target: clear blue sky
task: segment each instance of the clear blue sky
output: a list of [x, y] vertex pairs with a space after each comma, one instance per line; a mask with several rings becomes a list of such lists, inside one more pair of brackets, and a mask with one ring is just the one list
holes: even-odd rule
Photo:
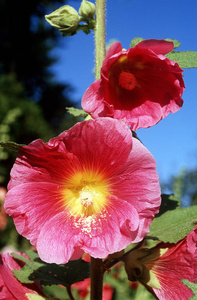
[[[190, 50], [197, 51], [197, 0], [168, 0], [164, 1], [156, 0], [107, 0], [106, 25], [106, 40], [116, 39], [122, 43], [123, 48], [129, 48], [130, 41], [135, 37], [141, 37], [145, 39], [153, 38], [160, 39], [170, 38], [179, 40], [182, 43], [178, 50], [183, 51]], [[181, 110], [175, 114], [171, 114], [158, 124], [148, 129], [141, 129], [137, 131], [139, 137], [145, 145], [153, 154], [157, 162], [157, 168], [161, 181], [167, 180], [172, 174], [176, 175], [183, 168], [192, 168], [197, 167], [197, 69], [184, 70], [184, 78], [186, 89], [183, 94], [184, 104]], [[85, 91], [94, 80], [93, 72], [94, 64], [94, 38], [93, 34], [86, 35], [80, 32], [75, 36], [62, 38], [61, 45], [52, 52], [60, 60], [53, 69], [55, 73], [56, 78], [62, 82], [67, 82], [72, 83], [74, 89], [70, 96], [80, 105], [81, 98]], [[79, 1], [68, 1], [66, 4], [73, 6], [77, 11], [79, 8]]]

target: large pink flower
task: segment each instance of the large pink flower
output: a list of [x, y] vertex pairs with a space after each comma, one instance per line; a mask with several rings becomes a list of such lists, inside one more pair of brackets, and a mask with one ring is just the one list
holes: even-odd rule
[[154, 125], [169, 114], [178, 111], [181, 107], [183, 103], [182, 96], [184, 89], [184, 83], [182, 77], [182, 70], [177, 63], [163, 56], [174, 49], [173, 43], [162, 40], [152, 40], [143, 40], [133, 48], [131, 48], [126, 51], [122, 50], [122, 45], [119, 43], [112, 44], [107, 53], [101, 69], [101, 78], [93, 83], [86, 91], [82, 99], [82, 108], [94, 118], [103, 117], [109, 117], [123, 120], [134, 130], [141, 128], [146, 128]]
[[[12, 272], [12, 270], [20, 270], [21, 268], [19, 261], [15, 260], [10, 254], [6, 253], [7, 254], [0, 254], [0, 300], [26, 300], [30, 299], [29, 297], [33, 294], [40, 295], [44, 296], [40, 288], [37, 284], [32, 284], [24, 285], [17, 280], [14, 276]], [[27, 256], [21, 253], [20, 253], [21, 255], [25, 256]]]
[[150, 292], [158, 299], [163, 300], [187, 300], [194, 295], [189, 288], [180, 281], [185, 278], [191, 282], [195, 283], [197, 279], [197, 226], [189, 235], [177, 243], [178, 244], [161, 243], [154, 248], [150, 249], [143, 249], [137, 250], [133, 253], [131, 252], [130, 256], [127, 260], [126, 265], [126, 269], [131, 280], [138, 280], [145, 285]]
[[92, 120], [77, 123], [74, 127], [45, 143], [41, 140], [36, 140], [29, 145], [20, 149], [18, 157], [11, 173], [11, 177], [5, 202], [6, 212], [13, 217], [18, 232], [30, 240], [37, 249], [41, 259], [47, 262], [65, 263], [70, 259], [78, 259], [85, 251], [94, 257], [103, 258], [109, 254], [120, 251], [132, 242], [139, 242], [147, 233], [154, 216], [158, 211], [160, 203], [160, 190], [155, 161], [151, 154], [137, 139], [133, 138], [131, 132], [123, 122], [107, 118], [100, 118], [96, 121]]

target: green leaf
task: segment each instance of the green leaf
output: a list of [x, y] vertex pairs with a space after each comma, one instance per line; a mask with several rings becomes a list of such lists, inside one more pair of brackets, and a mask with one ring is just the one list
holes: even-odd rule
[[40, 282], [41, 285], [59, 285], [67, 286], [77, 282], [81, 281], [90, 276], [89, 272], [89, 268], [90, 264], [81, 259], [73, 261], [71, 261], [64, 265], [50, 264], [43, 262], [35, 251], [30, 250], [26, 252], [30, 260], [27, 259], [15, 253], [11, 254], [16, 258], [25, 262], [25, 266], [20, 270], [13, 270], [14, 275], [17, 279], [23, 283], [27, 283]]
[[135, 37], [137, 38], [132, 39], [130, 45], [131, 48], [136, 46], [139, 42], [143, 41], [144, 39], [139, 37]]
[[76, 117], [80, 117], [85, 118], [88, 116], [88, 113], [84, 112], [84, 110], [79, 108], [70, 107], [66, 107], [67, 112], [72, 115]]
[[185, 285], [195, 294], [191, 297], [188, 299], [193, 299], [193, 300], [197, 299], [197, 280], [196, 283], [192, 283], [187, 280], [184, 279], [180, 281], [184, 282], [182, 283]]
[[180, 205], [180, 200], [173, 195], [173, 194], [170, 195], [164, 194], [161, 195], [162, 200], [159, 212], [156, 216], [157, 217], [161, 216], [164, 213], [168, 211], [173, 210], [179, 207]]
[[180, 240], [182, 239], [190, 233], [193, 229], [197, 223], [197, 206], [190, 206], [192, 207], [184, 208], [178, 208], [175, 210], [169, 211], [163, 214], [159, 217], [154, 219], [150, 227], [150, 232], [148, 236], [156, 238], [161, 241], [165, 242], [176, 243]]
[[14, 142], [9, 141], [7, 142], [0, 142], [0, 146], [10, 150], [15, 151], [17, 152], [22, 146], [26, 146], [23, 144], [18, 144]]
[[166, 57], [172, 60], [177, 62], [181, 68], [197, 68], [197, 52], [193, 51], [181, 51], [183, 52], [177, 51], [172, 51], [166, 55]]
[[181, 44], [179, 41], [172, 39], [169, 38], [165, 39], [167, 41], [175, 43], [174, 44], [174, 49], [179, 47]]

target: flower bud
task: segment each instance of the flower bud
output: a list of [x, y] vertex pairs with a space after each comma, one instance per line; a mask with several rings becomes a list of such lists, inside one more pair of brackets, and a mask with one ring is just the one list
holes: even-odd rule
[[82, 17], [86, 18], [90, 18], [92, 19], [94, 17], [95, 13], [95, 5], [91, 2], [84, 0], [81, 3], [81, 5], [79, 9], [79, 13]]
[[50, 24], [51, 25], [59, 29], [63, 34], [64, 35], [70, 35], [74, 33], [78, 27], [78, 26], [80, 19], [80, 18], [76, 10], [72, 7], [68, 5], [65, 5], [56, 10], [50, 14], [45, 16], [46, 19]]
[[152, 251], [151, 249], [147, 249], [143, 248], [145, 249], [138, 249], [131, 252], [124, 258], [125, 268], [125, 270], [127, 274], [130, 281], [138, 281], [153, 288], [156, 288], [161, 289], [160, 284], [158, 279], [155, 274], [148, 269], [145, 263], [153, 260], [159, 257], [159, 250]]

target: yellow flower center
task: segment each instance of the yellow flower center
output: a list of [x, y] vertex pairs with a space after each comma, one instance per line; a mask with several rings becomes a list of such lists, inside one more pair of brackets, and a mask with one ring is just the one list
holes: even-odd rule
[[107, 207], [109, 201], [107, 196], [110, 194], [110, 184], [108, 180], [103, 178], [104, 176], [95, 172], [91, 171], [85, 171], [83, 172], [79, 172], [73, 175], [68, 179], [66, 181], [62, 190], [62, 195], [61, 202], [65, 208], [69, 209], [71, 215], [78, 217], [82, 216], [87, 217], [94, 215], [96, 215], [100, 212]]

